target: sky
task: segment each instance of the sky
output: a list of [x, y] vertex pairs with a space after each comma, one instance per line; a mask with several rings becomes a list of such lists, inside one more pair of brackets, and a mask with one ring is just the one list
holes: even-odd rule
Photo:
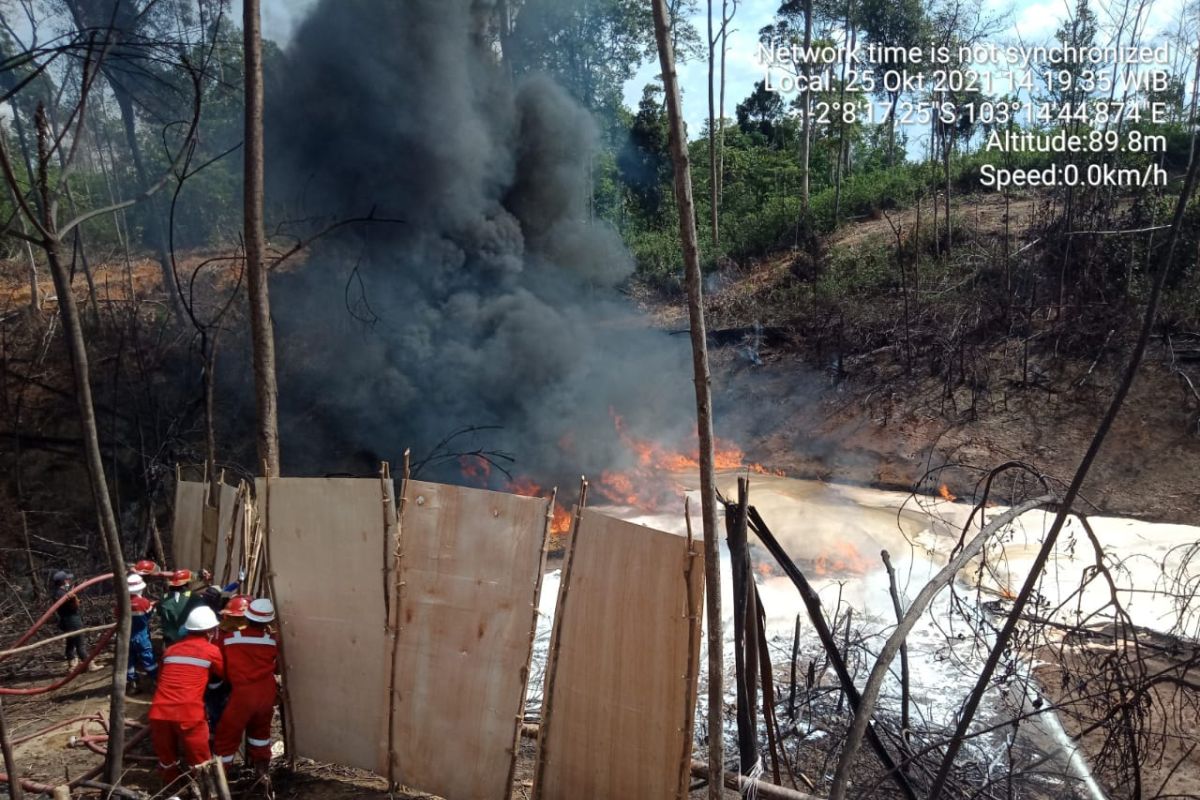
[[[780, 0], [741, 0], [731, 27], [726, 61], [727, 83], [725, 116], [733, 118], [736, 105], [753, 91], [755, 82], [762, 79], [764, 70], [757, 58], [757, 31], [772, 21]], [[1051, 43], [1054, 33], [1074, 5], [1075, 0], [984, 0], [987, 15], [1001, 20], [1002, 32], [995, 37], [998, 43], [1033, 45]], [[699, 135], [707, 115], [707, 66], [702, 60], [678, 66], [685, 115], [691, 136]], [[317, 0], [261, 0], [264, 36], [286, 46], [303, 16], [316, 4]], [[1151, 40], [1158, 31], [1174, 30], [1184, 0], [1149, 0], [1147, 40]], [[628, 108], [636, 109], [646, 83], [655, 80], [659, 72], [655, 58], [643, 64], [625, 87], [624, 98]], [[1102, 25], [1117, 15], [1125, 0], [1089, 0]], [[692, 21], [704, 38], [706, 22], [701, 13]], [[234, 19], [242, 18], [241, 0], [233, 0]], [[701, 9], [707, 4], [701, 0]]]

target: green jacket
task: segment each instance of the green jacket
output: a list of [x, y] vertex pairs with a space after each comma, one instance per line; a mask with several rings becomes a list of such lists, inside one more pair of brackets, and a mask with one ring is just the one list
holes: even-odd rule
[[183, 626], [192, 610], [203, 603], [199, 595], [189, 590], [180, 591], [172, 587], [156, 607], [164, 640], [164, 647], [173, 644], [184, 636]]

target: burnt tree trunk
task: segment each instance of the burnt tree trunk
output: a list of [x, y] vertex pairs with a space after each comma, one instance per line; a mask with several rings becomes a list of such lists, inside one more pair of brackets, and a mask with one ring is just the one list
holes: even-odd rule
[[703, 307], [702, 285], [687, 144], [665, 0], [653, 0], [655, 28], [670, 128], [670, 148], [673, 162], [675, 191], [686, 274], [696, 402], [702, 517], [704, 540], [708, 662], [708, 735], [709, 799], [716, 800], [722, 797], [723, 759], [723, 648], [718, 540], [717, 535], [711, 388]]
[[45, 237], [42, 243], [57, 295], [63, 331], [63, 338], [71, 365], [76, 391], [86, 466], [113, 577], [113, 592], [116, 603], [116, 624], [106, 779], [114, 786], [122, 779], [125, 732], [125, 691], [131, 621], [129, 590], [124, 580], [125, 568], [119, 530], [108, 489], [99, 440], [99, 435], [90, 385], [88, 358], [78, 308], [71, 290], [70, 277], [60, 254], [61, 243], [57, 229], [56, 208], [49, 187], [49, 169], [51, 133], [43, 109], [38, 109], [38, 158], [37, 191], [41, 198], [40, 209]]

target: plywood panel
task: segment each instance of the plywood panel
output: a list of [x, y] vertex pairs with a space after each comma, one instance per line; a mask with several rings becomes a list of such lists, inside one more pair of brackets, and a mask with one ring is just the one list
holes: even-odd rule
[[201, 567], [205, 498], [208, 486], [205, 482], [179, 480], [176, 487], [171, 542], [172, 549], [170, 567], [197, 570]]
[[[388, 642], [383, 573], [385, 546], [390, 555], [391, 519], [385, 532], [382, 482], [377, 479], [335, 479], [285, 478], [257, 482], [258, 507], [269, 527], [270, 556], [284, 642], [296, 754], [317, 760], [345, 764], [384, 773], [387, 762], [381, 763], [380, 742], [385, 739], [387, 715], [386, 703]], [[389, 519], [394, 505], [388, 502]]]
[[413, 481], [408, 484], [401, 528], [401, 589], [395, 687], [395, 776], [399, 783], [453, 800], [499, 800], [509, 796], [515, 745], [521, 720], [542, 567], [548, 500]]
[[686, 538], [584, 511], [561, 589], [551, 648], [558, 648], [553, 678], [548, 670], [535, 797], [541, 800], [573, 800], [586, 797], [658, 800], [686, 797], [692, 714], [695, 702], [703, 576], [702, 558], [698, 553], [689, 560]]

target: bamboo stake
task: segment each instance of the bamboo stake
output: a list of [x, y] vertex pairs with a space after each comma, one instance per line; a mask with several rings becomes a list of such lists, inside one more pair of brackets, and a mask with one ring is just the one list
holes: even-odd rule
[[392, 504], [391, 494], [388, 490], [391, 482], [389, 462], [383, 461], [380, 468], [381, 494], [381, 504], [383, 519], [383, 557], [381, 563], [381, 567], [383, 583], [383, 594], [385, 614], [385, 626], [390, 618], [390, 590], [388, 576], [389, 533], [391, 528], [390, 519], [390, 512]]
[[395, 594], [395, 600], [391, 604], [391, 618], [389, 622], [390, 648], [389, 680], [388, 689], [388, 733], [387, 774], [389, 791], [393, 791], [396, 787], [395, 772], [396, 768], [395, 727], [396, 700], [395, 690], [402, 602], [404, 583], [402, 579], [403, 557], [403, 518], [407, 503], [407, 498], [411, 476], [411, 450], [406, 448], [403, 455], [403, 479], [396, 517], [394, 550], [392, 555], [393, 569], [392, 590]]
[[[523, 688], [530, 672], [536, 633], [541, 589], [550, 546], [553, 521], [557, 500], [557, 487], [553, 487], [546, 509], [541, 552], [531, 603], [531, 618], [529, 638], [528, 657], [519, 679]], [[513, 756], [510, 763], [505, 800], [510, 799], [524, 719], [526, 692], [522, 690], [520, 703], [514, 723], [514, 732], [512, 752]]]
[[241, 482], [237, 489], [233, 506], [230, 512], [228, 532], [225, 538], [225, 555], [224, 564], [221, 576], [214, 576], [221, 588], [228, 585], [231, 573], [237, 516], [241, 509], [241, 503], [243, 499], [244, 482]]
[[578, 502], [575, 511], [569, 543], [561, 572], [554, 620], [546, 663], [542, 697], [541, 720], [538, 733], [537, 757], [532, 795], [536, 799], [541, 797], [544, 784], [545, 770], [548, 755], [547, 742], [558, 659], [561, 645], [561, 625], [569, 594], [570, 582], [582, 516], [586, 503], [588, 491], [588, 483], [585, 477], [581, 476]]
[[4, 712], [2, 699], [0, 699], [0, 750], [2, 750], [6, 773], [9, 777], [9, 792], [12, 800], [23, 800], [24, 794], [19, 775], [16, 767]]

